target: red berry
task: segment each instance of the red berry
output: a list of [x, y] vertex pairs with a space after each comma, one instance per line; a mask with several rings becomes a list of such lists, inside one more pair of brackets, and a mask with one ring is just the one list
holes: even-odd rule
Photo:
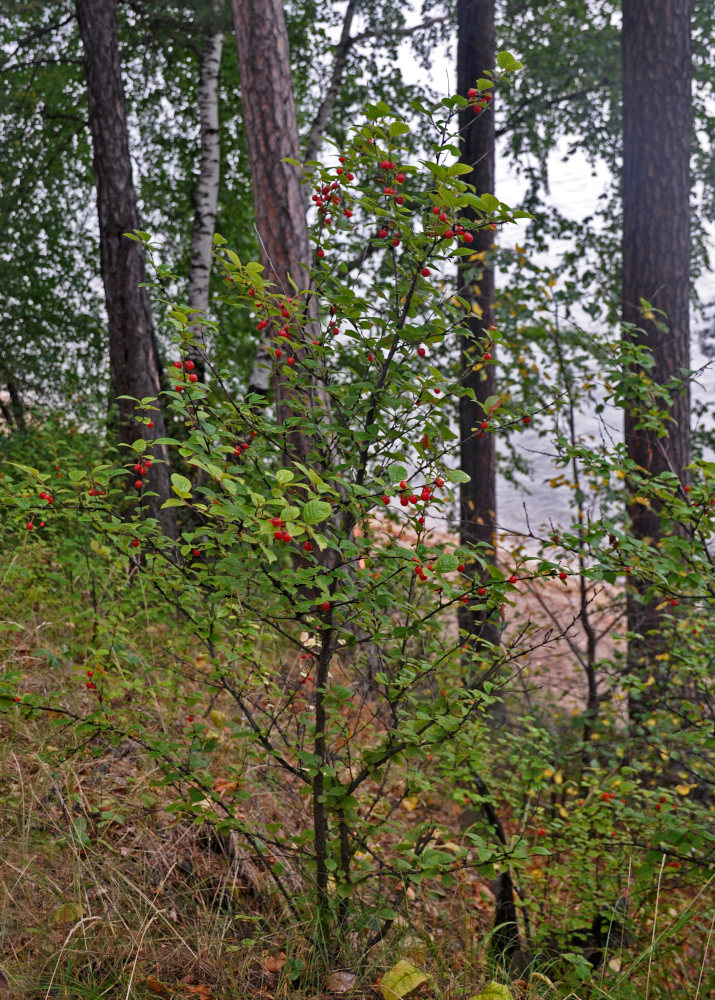
[[394, 247], [398, 247], [400, 244], [400, 239], [398, 238], [394, 238], [392, 242], [392, 244]]
[[457, 568], [458, 572], [464, 572], [466, 568], [465, 564], [460, 563]]
[[679, 603], [678, 599], [672, 598], [670, 601], [671, 606], [677, 606]]
[[401, 173], [397, 173], [395, 178], [396, 182], [400, 184], [404, 183], [405, 178], [405, 174], [400, 172]]
[[567, 579], [568, 575], [565, 571], [563, 571], [559, 573], [559, 579], [563, 581]]
[[184, 368], [185, 370], [190, 372], [194, 370], [195, 366], [194, 362], [190, 359], [187, 359], [184, 364]]
[[389, 505], [391, 497], [385, 495], [381, 497], [382, 501], [385, 506]]
[[324, 251], [322, 248], [317, 250], [317, 256], [320, 260], [324, 257]]
[[189, 380], [191, 383], [195, 383], [197, 381], [198, 377], [195, 373], [193, 373], [189, 375]]
[[420, 272], [423, 277], [427, 277], [429, 276], [431, 272], [430, 271], [427, 267], [423, 267]]
[[34, 526], [33, 522], [30, 521], [26, 523], [26, 528], [27, 530], [31, 530], [35, 527]]
[[452, 229], [448, 229], [444, 231], [443, 237], [446, 239], [451, 239], [454, 237], [454, 233]]
[[402, 496], [400, 499], [400, 504], [403, 506], [407, 506], [409, 502], [408, 498], [406, 496]]
[[182, 368], [182, 362], [178, 360], [177, 360], [173, 362], [173, 367], [180, 369]]
[[139, 547], [140, 543], [138, 539], [134, 538], [131, 543], [131, 547], [135, 548]]
[[193, 548], [192, 551], [192, 556], [196, 558], [200, 556], [200, 550], [197, 548]]
[[440, 487], [444, 486], [444, 479], [441, 477], [437, 477], [434, 482], [435, 487]]
[[302, 545], [302, 549], [307, 552], [311, 552], [313, 547], [311, 542], [309, 541], [305, 541]]
[[327, 601], [323, 601], [321, 605], [321, 609], [326, 612], [330, 610], [331, 606], [331, 603]]
[[531, 418], [529, 415], [525, 415], [522, 419], [523, 423], [527, 425], [531, 422]]
[[517, 578], [514, 574], [509, 577], [509, 583], [512, 584], [516, 584], [517, 582]]
[[404, 204], [404, 198], [402, 195], [398, 195], [395, 199], [396, 204], [400, 205]]
[[282, 540], [283, 535], [283, 531], [278, 530], [273, 533], [274, 540]]
[[295, 362], [295, 358], [291, 357], [290, 356], [287, 360], [287, 364], [289, 365], [293, 365]]
[[282, 540], [287, 543], [291, 541], [292, 541], [292, 536], [287, 532], [283, 532], [282, 535]]
[[426, 351], [424, 347], [418, 347], [417, 352], [418, 356], [423, 357], [426, 355]]
[[148, 429], [149, 428], [153, 428], [154, 426], [154, 424], [152, 420], [149, 420], [147, 424]]
[[485, 596], [486, 592], [486, 588], [483, 587], [479, 587], [477, 592], [479, 596]]
[[134, 484], [137, 489], [141, 489], [143, 484], [141, 479], [137, 479]]
[[271, 519], [270, 523], [275, 527], [280, 527], [282, 523], [282, 522], [281, 518], [275, 517]]
[[470, 88], [467, 93], [467, 97], [471, 99], [472, 99], [478, 95], [478, 90], [474, 88]]
[[378, 236], [381, 238], [385, 238], [387, 236], [387, 232], [384, 228], [379, 230]]
[[537, 836], [545, 836], [547, 832], [544, 828], [540, 828], [537, 832]]
[[488, 361], [492, 359], [492, 355], [488, 352], [484, 352], [483, 357], [484, 361]]

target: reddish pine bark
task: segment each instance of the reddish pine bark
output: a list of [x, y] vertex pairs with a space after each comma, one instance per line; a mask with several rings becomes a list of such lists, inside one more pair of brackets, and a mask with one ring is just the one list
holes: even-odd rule
[[[300, 168], [283, 161], [287, 158], [298, 159], [300, 155], [286, 22], [281, 0], [231, 0], [242, 91], [242, 106], [251, 174], [256, 223], [266, 275], [287, 296], [295, 294], [290, 278], [301, 289], [307, 288], [310, 251]], [[274, 389], [278, 421], [282, 422], [292, 413], [304, 412], [307, 401], [304, 397], [292, 398], [285, 383], [275, 376]], [[266, 393], [270, 384], [271, 362], [266, 352], [259, 348], [250, 381], [250, 388]], [[305, 458], [311, 443], [306, 435], [294, 430], [288, 447], [294, 457]]]

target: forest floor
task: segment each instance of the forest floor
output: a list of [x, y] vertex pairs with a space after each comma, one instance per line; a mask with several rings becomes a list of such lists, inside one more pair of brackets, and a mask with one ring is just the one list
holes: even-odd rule
[[[70, 725], [48, 728], [46, 720], [16, 712], [0, 715], [0, 833], [2, 837], [0, 921], [0, 996], [1, 1000], [120, 997], [208, 1000], [239, 996], [251, 999], [319, 995], [294, 988], [284, 973], [291, 935], [285, 908], [260, 869], [206, 825], [179, 818], [169, 808], [175, 797], [148, 756], [127, 739], [112, 747]], [[375, 947], [359, 980], [351, 970], [336, 969], [326, 996], [379, 999], [379, 977], [399, 958], [428, 963], [442, 985], [440, 996], [465, 998], [484, 985], [488, 942], [494, 917], [493, 887], [474, 868], [464, 868], [453, 887], [438, 893], [407, 890], [411, 922], [399, 921], [391, 938]], [[514, 620], [504, 638], [505, 649], [516, 633], [528, 633], [532, 652], [510, 665], [519, 704], [532, 712], [552, 712], [555, 704], [572, 716], [583, 711], [585, 634], [578, 620], [581, 605], [576, 583], [547, 579], [519, 589]], [[60, 669], [48, 652], [48, 630], [59, 655], [67, 619], [48, 622], [48, 610], [37, 607], [4, 639], [3, 655], [22, 667], [26, 689], [41, 693]], [[437, 844], [447, 850], [461, 839], [461, 806], [434, 793], [417, 800], [398, 796], [393, 807], [406, 825], [427, 818], [443, 831]], [[295, 807], [262, 775], [254, 776], [250, 799], [239, 807], [242, 819], [301, 826], [303, 803]], [[587, 596], [594, 632], [602, 637], [596, 654], [606, 657], [615, 652], [611, 635], [619, 620], [612, 594], [597, 588]], [[516, 1000], [550, 995], [543, 983], [519, 980], [511, 984]], [[172, 724], [168, 691], [157, 690], [155, 710], [162, 724]], [[216, 762], [214, 790], [229, 801], [237, 785], [221, 777], [220, 754]], [[205, 722], [221, 731], [221, 715], [207, 707]], [[80, 692], [71, 706], [80, 712], [90, 704], [89, 693]]]

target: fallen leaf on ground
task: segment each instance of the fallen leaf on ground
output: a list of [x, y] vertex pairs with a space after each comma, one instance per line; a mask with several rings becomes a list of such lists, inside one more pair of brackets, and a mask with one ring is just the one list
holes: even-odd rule
[[507, 986], [496, 982], [492, 980], [482, 992], [473, 996], [470, 1000], [513, 1000], [513, 995]]
[[166, 1000], [172, 996], [172, 991], [168, 986], [152, 976], [148, 976], [146, 980], [147, 989], [154, 995], [163, 998]]
[[338, 994], [346, 993], [353, 989], [357, 982], [357, 976], [347, 971], [338, 971], [330, 974], [326, 979], [326, 987], [330, 992]]
[[425, 984], [432, 982], [432, 977], [406, 960], [401, 960], [382, 977], [380, 987], [384, 1000], [404, 1000]]
[[269, 974], [277, 974], [284, 967], [286, 960], [285, 953], [282, 952], [278, 955], [273, 955], [268, 957], [264, 962], [264, 971]]
[[60, 924], [79, 921], [82, 918], [84, 911], [81, 903], [73, 901], [67, 901], [51, 911], [49, 915], [49, 920], [51, 924]]

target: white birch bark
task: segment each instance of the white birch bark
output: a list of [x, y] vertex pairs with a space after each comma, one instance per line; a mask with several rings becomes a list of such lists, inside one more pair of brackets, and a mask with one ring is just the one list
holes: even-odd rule
[[212, 265], [213, 237], [215, 230], [220, 174], [220, 140], [218, 94], [218, 81], [223, 43], [223, 31], [208, 32], [205, 37], [201, 54], [198, 96], [198, 106], [200, 126], [200, 151], [198, 181], [194, 197], [194, 217], [188, 289], [188, 304], [190, 309], [199, 311], [196, 319], [190, 326], [194, 342], [188, 351], [201, 381], [205, 381], [205, 339], [200, 317], [208, 317], [210, 280]]

